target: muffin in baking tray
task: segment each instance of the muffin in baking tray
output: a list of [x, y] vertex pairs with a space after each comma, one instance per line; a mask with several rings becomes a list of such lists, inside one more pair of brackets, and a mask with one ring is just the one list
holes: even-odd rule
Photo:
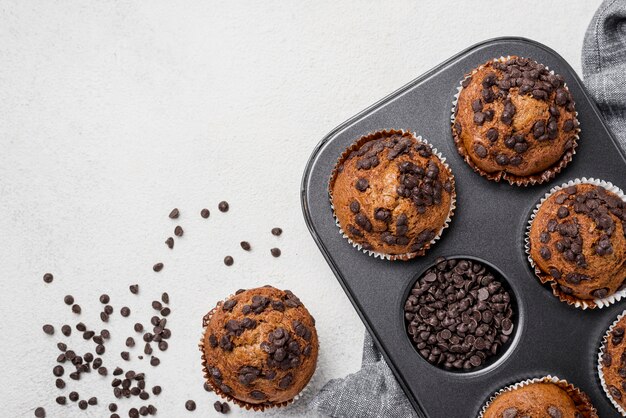
[[475, 69], [463, 80], [454, 111], [452, 129], [458, 151], [473, 169], [489, 179], [497, 181], [504, 179], [512, 184], [525, 185], [544, 182], [555, 176], [572, 158], [577, 143], [579, 128], [573, 97], [565, 85], [563, 77], [552, 73], [545, 66], [527, 58], [513, 56], [487, 62]]
[[441, 234], [453, 214], [455, 202], [455, 189], [454, 178], [444, 159], [424, 140], [408, 132], [392, 130], [375, 132], [360, 138], [347, 149], [339, 159], [331, 178], [329, 191], [335, 217], [343, 234], [353, 245], [369, 254], [393, 260], [398, 259], [407, 260], [423, 254]]
[[217, 393], [243, 407], [258, 410], [289, 404], [302, 391], [311, 378], [316, 368], [318, 352], [318, 340], [314, 319], [294, 293], [267, 286], [254, 289], [244, 290], [220, 303], [205, 316], [203, 323], [205, 330], [200, 346], [202, 352], [203, 370], [207, 381]]
[[479, 415], [479, 418], [592, 418], [598, 418], [597, 412], [591, 403], [587, 395], [566, 381], [548, 376], [544, 378], [528, 380], [508, 387], [498, 392], [487, 404]]
[[561, 300], [584, 307], [604, 306], [611, 303], [611, 297], [621, 292], [626, 276], [626, 202], [616, 193], [622, 193], [612, 185], [605, 183], [606, 188], [597, 181], [592, 179], [586, 181], [573, 181], [551, 192], [539, 205], [531, 222], [528, 238], [530, 260], [535, 268], [535, 272], [542, 282], [550, 282], [554, 292]]

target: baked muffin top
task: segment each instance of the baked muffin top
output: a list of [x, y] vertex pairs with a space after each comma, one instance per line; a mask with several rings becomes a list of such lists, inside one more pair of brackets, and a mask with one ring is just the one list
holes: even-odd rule
[[201, 346], [206, 378], [216, 391], [234, 399], [240, 405], [262, 408], [283, 404], [292, 400], [307, 384], [315, 371], [318, 353], [318, 339], [313, 318], [301, 302], [293, 293], [268, 286], [239, 292], [224, 302], [220, 302], [204, 319], [205, 332]]
[[362, 138], [349, 148], [339, 161], [330, 184], [331, 198], [335, 215], [343, 231], [352, 242], [359, 244], [366, 250], [407, 259], [423, 254], [435, 237], [439, 235], [451, 215], [455, 194], [454, 179], [450, 170], [433, 151], [432, 147], [410, 133], [401, 131], [380, 131]]
[[623, 199], [603, 187], [587, 183], [567, 187], [552, 194], [541, 204], [532, 223], [530, 234], [530, 255], [536, 266], [536, 270], [543, 281], [552, 281], [557, 284], [553, 287], [559, 295], [569, 298], [586, 300], [601, 299], [616, 292], [622, 285], [626, 276], [626, 214]]
[[571, 150], [575, 147], [578, 128], [574, 101], [561, 76], [552, 74], [546, 67], [530, 59], [513, 56], [509, 58], [485, 63], [464, 80], [459, 95], [452, 129], [459, 152], [475, 170], [493, 180], [505, 179], [512, 183], [520, 184], [532, 179], [540, 182], [551, 178], [558, 170], [560, 161], [565, 165], [571, 158]]
[[600, 364], [601, 371], [606, 385], [606, 389], [611, 398], [626, 410], [626, 341], [624, 341], [624, 335], [626, 328], [626, 317], [622, 317], [611, 329], [608, 333], [606, 342], [603, 348]]
[[564, 389], [553, 383], [547, 382], [530, 383], [525, 386], [504, 392], [498, 395], [490, 404], [483, 415], [483, 418], [585, 418], [592, 416], [597, 418], [597, 415], [588, 413], [588, 407], [580, 408], [577, 404]]

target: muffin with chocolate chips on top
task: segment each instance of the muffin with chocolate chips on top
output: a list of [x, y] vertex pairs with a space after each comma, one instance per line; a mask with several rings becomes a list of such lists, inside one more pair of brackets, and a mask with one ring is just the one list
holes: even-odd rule
[[605, 393], [611, 401], [622, 409], [621, 414], [626, 416], [626, 383], [626, 341], [624, 337], [626, 326], [626, 317], [623, 312], [609, 329], [604, 337], [603, 344], [600, 351], [599, 366], [599, 373], [601, 382]]
[[513, 56], [487, 62], [474, 70], [464, 79], [455, 109], [452, 130], [458, 151], [468, 164], [476, 171], [490, 180], [499, 181], [503, 179], [512, 184], [525, 185], [545, 182], [555, 176], [572, 158], [577, 142], [579, 128], [574, 101], [561, 76], [551, 73], [545, 66], [530, 59]]
[[315, 371], [318, 353], [318, 341], [314, 319], [298, 298], [288, 290], [283, 291], [269, 286], [240, 291], [225, 301], [220, 303], [204, 317], [203, 324], [205, 330], [200, 346], [202, 352], [203, 370], [208, 384], [220, 395], [247, 409], [262, 410], [268, 408], [287, 405], [304, 389]]
[[607, 298], [622, 289], [626, 278], [626, 204], [617, 194], [592, 181], [577, 184], [571, 182], [548, 195], [540, 205], [531, 224], [528, 236], [529, 255], [537, 275], [543, 283], [552, 283], [553, 292], [562, 300], [584, 308], [608, 305]]
[[597, 412], [591, 403], [587, 395], [567, 382], [547, 377], [543, 379], [537, 379], [512, 386], [499, 392], [490, 402], [479, 417], [481, 418], [598, 418]]
[[348, 148], [340, 158], [331, 177], [329, 190], [335, 217], [345, 237], [354, 245], [370, 254], [387, 258], [407, 260], [423, 254], [441, 234], [453, 214], [455, 199], [455, 189], [454, 178], [449, 168], [429, 144], [409, 132], [391, 130], [376, 132], [361, 138]]

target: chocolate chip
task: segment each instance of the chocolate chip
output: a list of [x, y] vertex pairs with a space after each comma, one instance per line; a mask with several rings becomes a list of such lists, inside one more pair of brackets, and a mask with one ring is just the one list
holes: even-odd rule
[[155, 272], [159, 272], [163, 269], [164, 265], [163, 263], [156, 263], [155, 265], [154, 263], [153, 269]]
[[232, 256], [226, 256], [224, 259], [224, 264], [227, 266], [232, 266], [234, 262], [234, 260]]
[[183, 228], [180, 226], [176, 226], [174, 232], [175, 236], [179, 237], [183, 236], [184, 232]]
[[74, 302], [74, 297], [71, 295], [66, 295], [64, 298], [64, 303], [67, 305], [72, 305]]
[[54, 333], [54, 328], [52, 325], [48, 324], [47, 324], [42, 327], [42, 328], [44, 332], [45, 333], [49, 335], [53, 335]]
[[44, 418], [46, 417], [46, 413], [44, 408], [43, 407], [40, 407], [36, 408], [34, 413], [35, 417], [40, 418]]
[[241, 241], [240, 244], [241, 248], [246, 251], [250, 251], [251, 250], [251, 246], [249, 242], [245, 241]]
[[497, 141], [499, 135], [498, 130], [494, 128], [491, 128], [486, 132], [486, 136], [492, 143]]
[[80, 305], [76, 304], [74, 304], [71, 309], [73, 313], [79, 314], [81, 313], [81, 309]]
[[210, 214], [210, 213], [209, 209], [205, 208], [203, 208], [200, 213], [202, 218], [206, 219], [209, 218]]
[[281, 250], [278, 248], [272, 248], [270, 251], [273, 257], [280, 257], [281, 253]]
[[606, 297], [608, 295], [609, 291], [609, 289], [607, 288], [599, 288], [601, 289], [596, 289], [590, 293], [595, 298], [601, 299]]
[[479, 158], [485, 158], [487, 155], [487, 151], [485, 147], [481, 144], [479, 143], [475, 143], [474, 146], [474, 151]]
[[480, 126], [484, 124], [486, 117], [485, 118], [485, 113], [481, 112], [478, 112], [474, 114], [473, 119], [474, 124], [478, 125]]
[[358, 201], [352, 201], [349, 206], [350, 209], [352, 213], [359, 213], [360, 209], [360, 205]]
[[367, 179], [363, 178], [359, 178], [355, 184], [355, 188], [360, 191], [363, 192], [369, 187], [369, 182]]
[[179, 210], [177, 208], [173, 208], [169, 215], [170, 220], [171, 219], [175, 219], [179, 217]]
[[189, 411], [193, 411], [196, 409], [196, 405], [194, 401], [192, 400], [187, 400], [185, 403], [185, 408]]
[[165, 243], [169, 249], [173, 249], [174, 245], [174, 239], [172, 237], [168, 237], [165, 242]]
[[127, 317], [129, 316], [131, 312], [130, 308], [129, 308], [125, 306], [120, 309], [120, 313], [123, 317]]
[[272, 227], [271, 233], [276, 236], [280, 236], [282, 233], [283, 232], [281, 228], [277, 227], [273, 228]]
[[46, 283], [50, 283], [52, 282], [54, 278], [52, 274], [50, 273], [45, 273], [43, 276], [43, 281]]
[[224, 201], [221, 201], [218, 205], [219, 212], [220, 211], [224, 213], [229, 211], [229, 206], [228, 202]]
[[510, 158], [503, 154], [498, 154], [496, 157], [496, 163], [499, 165], [505, 165], [509, 164]]
[[483, 109], [483, 105], [480, 99], [475, 99], [471, 104], [472, 109], [475, 113], [477, 112], [481, 112]]
[[550, 260], [551, 258], [551, 253], [550, 249], [544, 246], [543, 245], [540, 249], [540, 253], [541, 257], [545, 260]]

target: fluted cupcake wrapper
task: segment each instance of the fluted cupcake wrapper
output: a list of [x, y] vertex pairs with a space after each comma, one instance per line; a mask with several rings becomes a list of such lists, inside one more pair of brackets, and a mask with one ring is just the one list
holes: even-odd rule
[[598, 361], [597, 365], [598, 375], [604, 392], [609, 400], [612, 404], [622, 416], [626, 416], [626, 411], [613, 397], [610, 393], [608, 388], [608, 384], [606, 383], [602, 369], [602, 356], [604, 351], [607, 347], [607, 343], [611, 332], [617, 324], [626, 314], [626, 310], [619, 314], [615, 320], [608, 329], [603, 338], [598, 352]]
[[604, 298], [600, 298], [585, 300], [576, 298], [561, 291], [556, 281], [548, 274], [540, 270], [531, 256], [530, 233], [533, 221], [541, 205], [553, 194], [565, 188], [576, 185], [585, 184], [590, 184], [602, 187], [615, 194], [626, 203], [626, 198], [621, 189], [609, 182], [597, 179], [582, 177], [584, 178], [570, 180], [566, 183], [554, 187], [548, 191], [535, 207], [528, 222], [525, 237], [525, 250], [528, 260], [536, 275], [542, 283], [550, 283], [554, 294], [562, 301], [578, 308], [585, 309], [603, 308], [611, 305], [626, 297], [626, 287]]
[[566, 392], [574, 402], [579, 412], [582, 413], [584, 418], [598, 418], [597, 410], [593, 406], [589, 397], [577, 387], [565, 380], [559, 378], [555, 376], [548, 375], [543, 377], [537, 378], [527, 379], [508, 386], [494, 393], [483, 406], [480, 411], [477, 418], [483, 418], [486, 411], [491, 404], [497, 397], [503, 393], [521, 388], [536, 383], [552, 383], [558, 386]]
[[[298, 400], [302, 397], [311, 393], [312, 382], [319, 374], [316, 369], [307, 384], [298, 394], [288, 401], [276, 403], [253, 404], [242, 401], [222, 391], [219, 387], [215, 385], [210, 377], [205, 351], [204, 338], [207, 330], [207, 326], [216, 310], [225, 302], [235, 295], [230, 296], [218, 302], [216, 306], [205, 315], [202, 322], [203, 330], [202, 336], [198, 345], [201, 354], [202, 370], [205, 381], [212, 389], [214, 393], [222, 398], [235, 404], [247, 410], [253, 410], [257, 412], [273, 408], [278, 408], [287, 406]], [[318, 333], [318, 345], [320, 340]]]
[[[545, 183], [553, 178], [569, 164], [576, 153], [576, 149], [579, 139], [580, 127], [580, 123], [578, 119], [578, 112], [575, 112], [575, 121], [577, 126], [573, 132], [573, 143], [571, 148], [566, 151], [558, 162], [540, 173], [527, 176], [519, 176], [501, 171], [497, 173], [488, 173], [482, 170], [475, 164], [466, 151], [462, 141], [458, 135], [454, 126], [456, 119], [458, 99], [463, 88], [462, 83], [467, 79], [475, 74], [486, 65], [482, 64], [471, 72], [465, 75], [463, 79], [459, 81], [457, 92], [453, 97], [451, 112], [451, 128], [456, 147], [459, 153], [470, 167], [477, 173], [489, 180], [495, 181], [506, 180], [510, 185], [526, 186]], [[510, 59], [512, 56], [502, 56], [499, 58], [494, 58], [492, 62], [504, 62]], [[549, 69], [549, 67], [542, 64], [553, 75], [555, 75], [554, 71]], [[564, 87], [569, 90], [564, 82]]]
[[[331, 207], [335, 223], [339, 229], [339, 233], [356, 249], [370, 256], [392, 261], [397, 260], [407, 261], [418, 256], [423, 256], [429, 248], [439, 240], [444, 230], [448, 228], [456, 208], [456, 188], [454, 175], [442, 154], [425, 139], [413, 132], [402, 130], [390, 129], [371, 132], [363, 136], [350, 145], [340, 156], [331, 174], [329, 185], [329, 195]], [[420, 142], [430, 146], [433, 154], [437, 156], [450, 175], [450, 181], [453, 187], [453, 192], [451, 198], [449, 213], [443, 225], [432, 240], [421, 248], [419, 251], [401, 254], [387, 254], [366, 249], [359, 243], [353, 241], [345, 232], [342, 228], [336, 215], [333, 203], [332, 187], [338, 174], [338, 168], [347, 158], [351, 153], [367, 142], [374, 139], [379, 135], [383, 136], [388, 135], [404, 135], [409, 133]]]

